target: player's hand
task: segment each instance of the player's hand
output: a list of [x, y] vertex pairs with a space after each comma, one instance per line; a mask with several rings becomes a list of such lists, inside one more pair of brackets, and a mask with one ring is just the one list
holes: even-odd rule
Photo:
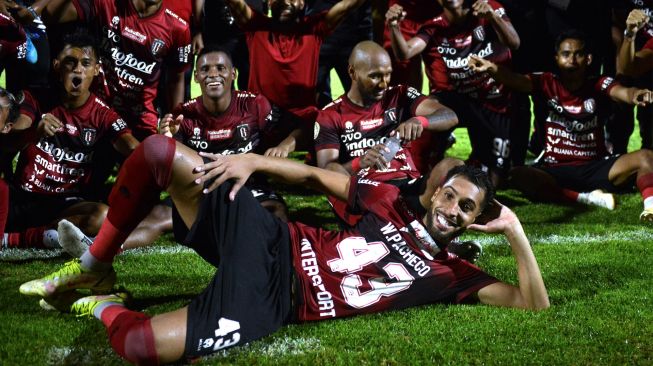
[[400, 135], [403, 141], [408, 142], [415, 140], [420, 137], [424, 129], [420, 121], [413, 117], [412, 117], [399, 125], [395, 131]]
[[493, 200], [485, 209], [483, 213], [476, 219], [474, 224], [469, 225], [467, 229], [488, 233], [505, 233], [509, 230], [513, 229], [515, 225], [521, 225], [517, 217], [511, 209], [495, 200]]
[[255, 170], [255, 165], [253, 161], [256, 154], [246, 154], [224, 155], [203, 152], [199, 152], [200, 156], [210, 159], [211, 161], [195, 168], [193, 173], [204, 173], [201, 177], [195, 180], [195, 184], [202, 185], [209, 181], [212, 181], [210, 185], [202, 191], [205, 194], [211, 192], [229, 179], [234, 180], [234, 185], [229, 194], [229, 199], [233, 201], [237, 192], [245, 183], [249, 177]]
[[374, 168], [380, 170], [387, 169], [389, 162], [384, 159], [381, 153], [382, 149], [388, 151], [387, 147], [382, 144], [377, 144], [367, 150], [360, 160], [360, 169]]
[[43, 115], [37, 126], [37, 131], [39, 136], [46, 137], [51, 137], [58, 133], [63, 131], [64, 124], [56, 117], [48, 113]]
[[386, 18], [386, 23], [390, 25], [396, 25], [405, 18], [406, 14], [406, 13], [400, 5], [396, 4], [393, 4], [387, 11], [385, 16]]
[[488, 0], [477, 0], [472, 6], [472, 11], [473, 15], [480, 19], [488, 19], [488, 20], [492, 19], [495, 15], [493, 8], [489, 5]]
[[468, 67], [476, 73], [487, 72], [496, 72], [498, 66], [491, 61], [490, 61], [476, 55], [470, 55], [468, 59]]
[[277, 146], [275, 147], [269, 148], [265, 151], [264, 156], [278, 157], [281, 158], [287, 158], [289, 154], [289, 150], [286, 148], [281, 146]]
[[180, 125], [183, 121], [183, 115], [179, 115], [175, 118], [173, 118], [172, 114], [166, 114], [161, 120], [159, 124], [159, 133], [166, 136], [171, 137], [179, 131]]
[[[19, 23], [23, 25], [28, 25], [36, 20], [30, 11], [28, 11], [26, 7], [15, 2], [10, 0], [0, 0], [4, 3], [5, 7], [11, 14], [14, 19]], [[38, 21], [42, 24], [42, 22]]]
[[653, 103], [653, 95], [651, 90], [643, 89], [637, 89], [633, 94], [632, 100], [633, 104], [639, 106], [643, 107], [652, 103]]
[[633, 9], [629, 14], [626, 20], [626, 30], [633, 33], [637, 33], [649, 20], [649, 18], [643, 10], [639, 9]]
[[192, 50], [193, 54], [198, 55], [204, 47], [204, 44], [202, 32], [198, 32], [193, 36], [192, 43]]

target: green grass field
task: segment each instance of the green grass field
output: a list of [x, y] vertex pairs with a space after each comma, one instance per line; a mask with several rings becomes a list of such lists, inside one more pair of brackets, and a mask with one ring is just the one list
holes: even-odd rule
[[[480, 305], [450, 306], [434, 305], [393, 312], [332, 321], [290, 326], [265, 339], [203, 360], [200, 364], [286, 364], [327, 365], [342, 364], [389, 365], [441, 364], [462, 365], [503, 364], [518, 365], [561, 364], [584, 365], [653, 365], [653, 227], [640, 224], [641, 198], [635, 193], [619, 196], [617, 209], [613, 212], [598, 208], [570, 207], [533, 203], [514, 191], [501, 191], [498, 199], [514, 209], [523, 223], [541, 267], [552, 305], [549, 310], [538, 312], [494, 308]], [[55, 251], [3, 251], [0, 255], [0, 365], [119, 365], [125, 363], [112, 353], [101, 322], [40, 310], [37, 299], [21, 296], [17, 291], [19, 284], [55, 270], [67, 259]], [[175, 244], [166, 235], [155, 247], [128, 251], [117, 257], [118, 284], [130, 290], [135, 299], [132, 308], [156, 314], [183, 306], [209, 282], [215, 270], [193, 253]], [[292, 218], [312, 224], [333, 227], [334, 223], [324, 197], [298, 188], [283, 187], [282, 191], [289, 204]], [[484, 245], [484, 253], [479, 262], [479, 266], [501, 279], [516, 283], [516, 269], [510, 250], [503, 237], [470, 234], [465, 238], [474, 238]], [[457, 130], [458, 141], [449, 154], [465, 158], [470, 149], [464, 130]], [[638, 136], [631, 138], [631, 147], [638, 145]]]

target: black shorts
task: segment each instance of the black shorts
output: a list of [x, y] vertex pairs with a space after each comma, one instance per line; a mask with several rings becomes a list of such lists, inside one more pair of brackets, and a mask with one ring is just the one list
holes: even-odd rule
[[472, 148], [472, 152], [469, 158], [472, 162], [478, 162], [489, 168], [505, 174], [511, 167], [511, 150], [510, 129], [513, 118], [512, 113], [498, 113], [483, 107], [479, 102], [459, 93], [446, 91], [437, 93], [433, 95], [444, 105], [452, 109], [456, 114], [462, 127], [467, 127]]
[[623, 190], [612, 184], [609, 179], [609, 172], [612, 167], [619, 156], [609, 156], [602, 159], [576, 165], [559, 165], [555, 166], [535, 165], [534, 167], [542, 170], [554, 177], [559, 186], [579, 192], [588, 192], [593, 190], [600, 189], [611, 192]]
[[72, 206], [85, 200], [80, 197], [67, 197], [46, 195], [28, 192], [9, 184], [9, 212], [5, 232], [16, 232], [24, 230], [31, 227], [43, 226], [49, 224], [58, 218], [61, 213]]
[[[185, 237], [184, 244], [196, 250], [203, 258], [217, 267], [216, 274], [208, 287], [189, 304], [188, 311], [185, 356], [191, 358], [206, 355], [225, 348], [244, 344], [270, 334], [293, 320], [291, 300], [292, 267], [288, 226], [263, 208], [253, 197], [248, 189], [241, 189], [233, 202], [229, 202], [228, 194], [234, 184], [227, 182], [206, 196], [201, 203], [196, 221]], [[186, 228], [182, 222], [175, 219], [176, 235]]]

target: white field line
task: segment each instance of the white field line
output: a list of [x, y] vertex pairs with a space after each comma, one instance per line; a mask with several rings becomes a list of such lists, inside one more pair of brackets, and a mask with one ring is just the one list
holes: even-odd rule
[[[573, 235], [529, 235], [530, 244], [562, 244], [566, 245], [575, 244], [584, 244], [603, 243], [607, 241], [644, 241], [653, 242], [653, 228], [644, 227], [634, 230], [600, 234], [592, 233], [585, 233]], [[16, 261], [34, 259], [45, 259], [58, 257], [63, 255], [62, 250], [6, 249], [0, 251], [0, 261]], [[120, 255], [124, 256], [165, 255], [169, 254], [194, 253], [193, 249], [184, 246], [179, 245], [175, 246], [155, 246], [143, 248], [139, 248], [126, 251]], [[507, 244], [506, 239], [500, 235], [488, 235], [481, 237], [477, 237], [473, 239], [483, 245], [498, 245]]]

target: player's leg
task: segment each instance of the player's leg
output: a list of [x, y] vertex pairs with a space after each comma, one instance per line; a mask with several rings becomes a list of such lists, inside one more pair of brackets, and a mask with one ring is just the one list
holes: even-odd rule
[[172, 231], [172, 208], [167, 206], [164, 204], [156, 204], [146, 218], [135, 228], [122, 245], [122, 249], [129, 249], [148, 246], [153, 244], [155, 240], [165, 233]]
[[153, 135], [142, 142], [123, 164], [109, 199], [110, 209], [94, 242], [79, 260], [69, 262], [61, 269], [44, 278], [23, 284], [20, 289], [21, 293], [28, 295], [49, 296], [57, 292], [69, 290], [73, 288], [94, 288], [96, 282], [104, 282], [104, 290], [115, 275], [112, 268], [112, 260], [131, 231], [136, 227], [158, 202], [160, 192], [167, 188], [170, 193], [185, 224], [190, 227], [195, 219], [202, 188], [193, 182], [200, 176], [192, 170], [203, 162], [196, 152], [162, 135]]
[[644, 203], [644, 209], [640, 215], [640, 220], [653, 222], [653, 151], [647, 149], [643, 149], [620, 156], [614, 163], [610, 169], [608, 175], [608, 179], [616, 186], [623, 185], [631, 176], [636, 175], [636, 184], [642, 196]]

